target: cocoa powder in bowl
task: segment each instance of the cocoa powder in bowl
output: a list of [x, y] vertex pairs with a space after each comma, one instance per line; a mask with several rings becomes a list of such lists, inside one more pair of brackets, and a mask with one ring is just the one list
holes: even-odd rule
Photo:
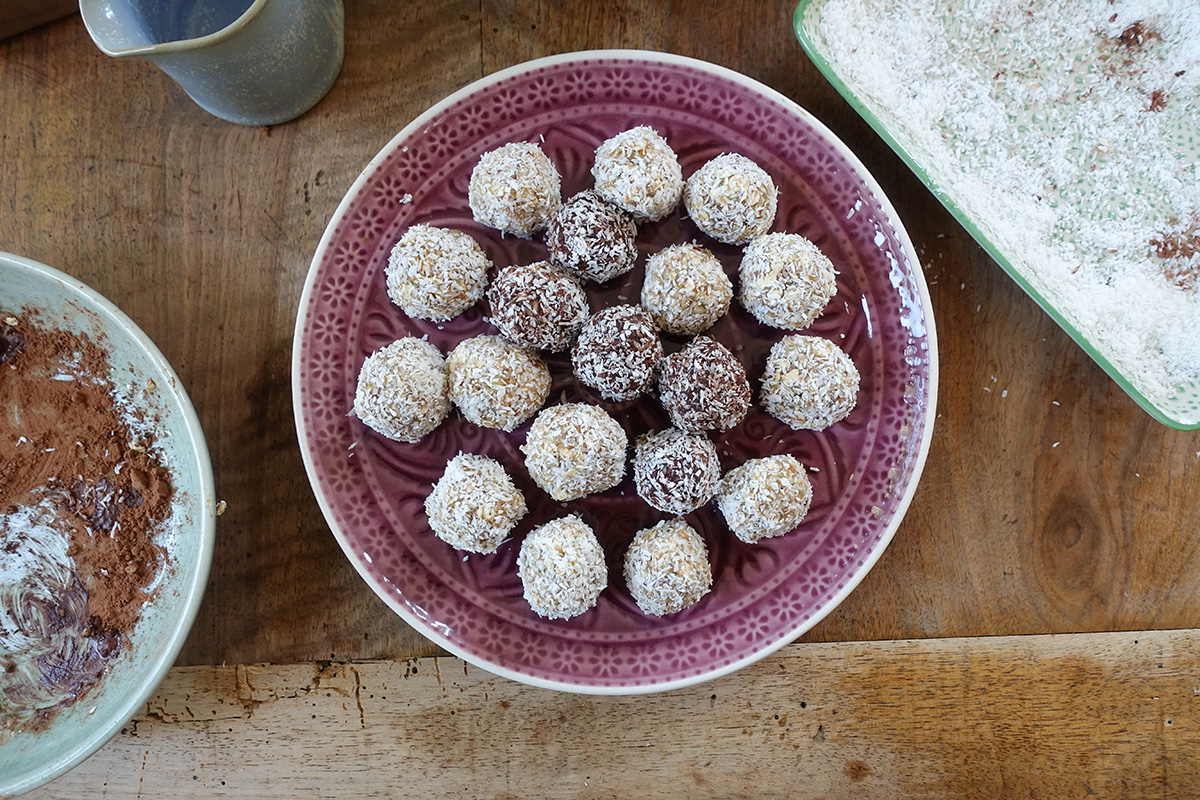
[[166, 553], [155, 540], [170, 515], [173, 490], [168, 470], [154, 457], [154, 421], [132, 407], [112, 381], [105, 342], [41, 324], [36, 309], [0, 312], [0, 555], [0, 698], [0, 730], [37, 727], [92, 688], [124, 646], [167, 563]]

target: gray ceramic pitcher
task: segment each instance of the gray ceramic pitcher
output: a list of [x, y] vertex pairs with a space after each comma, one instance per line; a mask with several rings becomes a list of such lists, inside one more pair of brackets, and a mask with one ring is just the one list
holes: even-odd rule
[[142, 57], [156, 64], [181, 86], [196, 103], [217, 117], [243, 125], [271, 125], [293, 119], [315, 105], [332, 85], [341, 68], [344, 51], [344, 12], [342, 0], [80, 0], [81, 14], [92, 39], [103, 52], [112, 57]]

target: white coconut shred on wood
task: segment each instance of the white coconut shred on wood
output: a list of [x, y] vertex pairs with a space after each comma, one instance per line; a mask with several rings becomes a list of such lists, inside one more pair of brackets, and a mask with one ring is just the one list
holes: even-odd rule
[[1121, 371], [1152, 397], [1167, 398], [1200, 374], [1200, 183], [1200, 2], [1168, 0], [829, 0], [818, 23], [832, 60], [888, 127], [913, 143], [912, 154], [1004, 253], [1011, 254], [1024, 277]]

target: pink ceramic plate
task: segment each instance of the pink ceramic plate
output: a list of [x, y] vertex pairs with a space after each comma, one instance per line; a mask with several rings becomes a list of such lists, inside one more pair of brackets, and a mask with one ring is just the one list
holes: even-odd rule
[[[881, 555], [910, 503], [928, 449], [936, 397], [936, 342], [928, 295], [914, 250], [892, 207], [863, 166], [824, 126], [784, 96], [733, 71], [676, 56], [632, 51], [599, 51], [538, 60], [496, 73], [444, 99], [400, 132], [367, 167], [340, 204], [316, 252], [300, 305], [295, 342], [293, 381], [297, 426], [308, 473], [327, 520], [352, 563], [380, 596], [412, 626], [446, 649], [490, 671], [535, 685], [591, 693], [639, 693], [691, 684], [735, 670], [772, 652], [814, 625], [846, 596]], [[486, 302], [443, 325], [408, 319], [386, 296], [383, 271], [390, 249], [407, 227], [417, 222], [463, 229], [476, 236], [497, 266], [544, 259], [544, 244], [505, 237], [472, 221], [467, 201], [468, 178], [480, 154], [509, 141], [539, 142], [563, 175], [564, 197], [589, 186], [594, 148], [608, 136], [642, 123], [656, 127], [679, 154], [685, 177], [719, 152], [740, 151], [771, 172], [781, 192], [775, 229], [802, 233], [823, 248], [840, 272], [837, 295], [809, 332], [828, 337], [850, 353], [863, 378], [858, 407], [847, 420], [822, 433], [793, 431], [758, 409], [730, 433], [713, 436], [725, 470], [757, 456], [792, 452], [813, 470], [814, 498], [811, 514], [796, 532], [749, 547], [732, 538], [712, 503], [687, 517], [708, 542], [714, 573], [714, 589], [697, 606], [663, 619], [642, 615], [623, 586], [621, 557], [634, 532], [665, 518], [636, 497], [629, 477], [615, 489], [561, 506], [532, 484], [519, 453], [529, 422], [510, 434], [478, 428], [455, 416], [417, 445], [397, 444], [375, 434], [350, 415], [357, 375], [366, 354], [402, 335], [426, 336], [445, 352], [470, 335], [497, 332], [486, 320]], [[526, 495], [531, 513], [496, 555], [465, 557], [433, 537], [422, 504], [448, 460], [461, 450], [498, 458]], [[595, 609], [567, 622], [541, 620], [525, 604], [514, 562], [525, 532], [568, 511], [578, 513], [596, 529], [609, 556], [610, 584]], [[614, 405], [575, 385], [567, 357], [547, 359], [556, 380], [550, 403], [583, 399], [609, 408], [631, 436], [669, 425], [654, 399]], [[784, 333], [758, 324], [736, 304], [710, 333], [739, 354], [756, 389], [768, 350]], [[735, 279], [741, 249], [712, 242], [696, 230], [681, 212], [639, 232], [642, 254], [693, 238], [713, 250]], [[592, 309], [640, 297], [641, 268], [603, 288], [589, 288]], [[683, 344], [668, 337], [668, 351]]]

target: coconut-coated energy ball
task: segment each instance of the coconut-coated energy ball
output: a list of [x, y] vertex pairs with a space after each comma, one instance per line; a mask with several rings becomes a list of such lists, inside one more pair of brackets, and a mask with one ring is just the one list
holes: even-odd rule
[[444, 474], [434, 486], [424, 505], [432, 529], [438, 538], [457, 549], [477, 553], [494, 553], [528, 511], [524, 497], [499, 462], [484, 456], [460, 453], [447, 464]]
[[850, 357], [833, 343], [821, 337], [789, 335], [771, 347], [762, 381], [761, 390], [762, 403], [768, 412], [794, 429], [822, 430], [845, 418], [855, 408], [861, 377]]
[[721, 476], [719, 462], [715, 446], [705, 435], [673, 429], [647, 433], [636, 441], [634, 463], [634, 477], [637, 494], [655, 509], [678, 516], [688, 514], [708, 502], [713, 496]]
[[682, 171], [676, 155], [664, 138], [650, 127], [640, 126], [621, 133], [605, 141], [597, 148], [592, 171], [595, 183], [595, 191], [605, 200], [630, 213], [637, 222], [658, 221], [676, 209], [683, 191]]
[[606, 399], [617, 401], [631, 400], [650, 388], [654, 380], [656, 367], [664, 352], [657, 329], [649, 315], [636, 306], [619, 305], [608, 307], [591, 316], [579, 334], [572, 351], [572, 360], [575, 373], [580, 381], [596, 390]]
[[378, 433], [398, 441], [415, 443], [436, 428], [445, 418], [449, 410], [447, 367], [439, 350], [428, 341], [407, 336], [376, 351], [366, 358], [360, 371], [354, 402], [354, 410], [359, 419]]
[[700, 229], [715, 239], [728, 244], [741, 245], [770, 230], [776, 215], [779, 192], [769, 174], [757, 164], [743, 155], [730, 153], [721, 155], [709, 161], [689, 178], [684, 189], [684, 203], [690, 217]]
[[602, 409], [590, 404], [573, 403], [549, 407], [538, 414], [521, 448], [529, 474], [538, 485], [557, 501], [569, 501], [616, 486], [624, 476], [628, 439], [620, 424]]
[[637, 255], [636, 238], [636, 226], [628, 213], [605, 201], [593, 191], [584, 191], [572, 197], [551, 219], [545, 237], [551, 262], [579, 278], [601, 283], [628, 272], [634, 267]]
[[391, 251], [385, 273], [388, 296], [411, 317], [436, 321], [450, 320], [476, 303], [483, 295], [487, 282], [487, 271], [493, 264], [474, 238], [465, 232], [422, 225], [412, 225]]
[[708, 250], [695, 244], [682, 244], [665, 248], [647, 259], [641, 295], [641, 303], [662, 330], [676, 335], [694, 335], [709, 328], [728, 311], [733, 294], [732, 285], [719, 260]]
[[744, 368], [734, 355], [721, 344], [706, 336], [698, 336], [682, 350], [666, 357], [660, 362], [658, 383], [661, 402], [675, 426], [689, 432], [702, 432], [708, 430], [726, 430], [740, 423], [750, 408], [751, 392]]
[[589, 307], [586, 296], [576, 279], [548, 262], [538, 262], [528, 265], [513, 265], [500, 270], [488, 292], [492, 323], [509, 339], [524, 346], [555, 352], [565, 350], [588, 319]]
[[830, 260], [809, 240], [798, 234], [772, 233], [754, 239], [746, 246], [740, 268], [740, 300], [743, 306], [761, 322], [782, 329], [799, 330], [809, 326], [822, 311], [836, 292], [836, 273]]
[[460, 342], [447, 357], [449, 397], [467, 420], [479, 426], [511, 431], [535, 413], [546, 400], [551, 386], [550, 373], [543, 361], [532, 351], [497, 336], [481, 335]]
[[523, 585], [524, 597], [534, 612], [542, 617], [552, 619], [569, 619], [594, 607], [601, 593], [607, 585], [608, 576], [604, 553], [593, 530], [576, 515], [569, 515], [552, 521], [536, 528], [527, 535], [521, 546], [517, 561], [518, 573]]
[[764, 538], [782, 535], [795, 529], [807, 515], [813, 496], [812, 486], [802, 464], [791, 455], [777, 455], [748, 461], [727, 473], [719, 485], [716, 497], [718, 505], [729, 527], [740, 540], [752, 545]]
[[702, 537], [681, 518], [661, 522], [651, 528], [641, 530], [635, 536], [625, 556], [624, 567], [626, 584], [633, 598], [644, 613], [659, 616], [676, 613], [698, 602], [712, 587], [712, 572], [707, 549]]
[[550, 219], [561, 206], [561, 183], [559, 173], [549, 158], [537, 145], [527, 142], [513, 142], [483, 154], [472, 172], [468, 189], [469, 205], [477, 222], [522, 238], [529, 238], [546, 227]]

